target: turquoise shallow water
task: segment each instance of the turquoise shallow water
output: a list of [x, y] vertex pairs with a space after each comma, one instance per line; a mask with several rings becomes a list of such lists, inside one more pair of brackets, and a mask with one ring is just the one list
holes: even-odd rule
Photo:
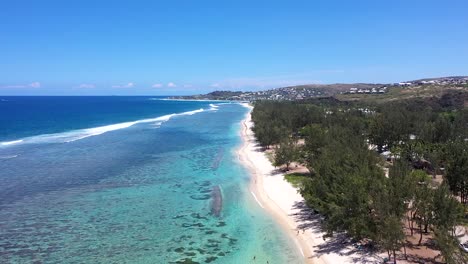
[[[208, 104], [194, 103], [193, 111], [202, 107], [204, 111], [188, 115], [176, 116], [165, 122], [147, 122], [68, 142], [34, 141], [0, 147], [0, 263], [258, 263], [303, 263], [295, 246], [270, 217], [255, 202], [248, 192], [249, 174], [239, 163], [235, 151], [240, 145], [239, 131], [240, 122], [248, 110], [237, 104], [223, 104], [213, 108]], [[218, 191], [223, 199], [221, 204]]]

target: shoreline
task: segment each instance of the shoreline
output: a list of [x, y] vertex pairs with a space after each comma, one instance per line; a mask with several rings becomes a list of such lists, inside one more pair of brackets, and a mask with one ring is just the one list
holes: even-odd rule
[[[313, 257], [310, 245], [304, 239], [304, 235], [300, 232], [297, 236], [296, 226], [292, 218], [287, 215], [278, 204], [271, 200], [270, 196], [264, 188], [265, 169], [269, 169], [266, 165], [272, 166], [263, 152], [258, 152], [256, 149], [255, 139], [251, 128], [252, 124], [251, 117], [252, 106], [245, 104], [244, 106], [250, 109], [241, 123], [241, 132], [242, 144], [238, 151], [238, 157], [242, 164], [249, 170], [251, 177], [251, 181], [249, 185], [249, 190], [253, 197], [260, 207], [268, 212], [281, 227], [286, 234], [292, 239], [304, 257], [304, 263], [311, 264], [318, 264], [323, 262]], [[289, 186], [296, 194], [300, 196], [293, 187], [289, 185]], [[257, 160], [263, 156], [264, 160]], [[260, 162], [262, 166], [260, 167]]]
[[356, 251], [351, 245], [345, 245], [341, 243], [345, 237], [338, 235], [325, 241], [323, 238], [324, 233], [321, 231], [320, 216], [311, 214], [311, 210], [306, 207], [303, 197], [298, 193], [297, 189], [284, 179], [284, 173], [277, 171], [273, 166], [256, 142], [254, 134], [251, 129], [253, 125], [251, 118], [251, 112], [253, 107], [248, 104], [241, 104], [249, 110], [245, 117], [241, 122], [241, 129], [240, 133], [242, 140], [242, 145], [237, 151], [238, 157], [242, 165], [247, 168], [251, 176], [251, 181], [249, 185], [249, 190], [251, 194], [260, 207], [268, 212], [280, 226], [289, 237], [293, 240], [301, 254], [304, 256], [304, 263], [312, 264], [356, 263], [382, 263], [381, 258]]

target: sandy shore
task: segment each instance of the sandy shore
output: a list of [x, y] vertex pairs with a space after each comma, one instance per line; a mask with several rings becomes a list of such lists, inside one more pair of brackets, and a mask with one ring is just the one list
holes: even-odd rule
[[[294, 187], [285, 180], [282, 173], [276, 170], [258, 145], [251, 129], [253, 125], [249, 111], [242, 123], [241, 135], [244, 142], [238, 152], [240, 161], [248, 168], [252, 175], [252, 182], [250, 188], [250, 192], [259, 205], [261, 207], [269, 212], [295, 241], [304, 257], [305, 263], [313, 263], [317, 264], [324, 263], [332, 264], [339, 263], [382, 263], [381, 257], [367, 255], [363, 252], [348, 244], [342, 244], [343, 236], [324, 240], [323, 234], [320, 229], [320, 220], [319, 216], [313, 214], [305, 205], [304, 200]], [[253, 108], [249, 105], [245, 104], [250, 110]]]

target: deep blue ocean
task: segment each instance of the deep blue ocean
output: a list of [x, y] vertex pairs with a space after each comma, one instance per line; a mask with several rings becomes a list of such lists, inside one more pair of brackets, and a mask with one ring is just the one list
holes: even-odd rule
[[267, 214], [255, 203], [248, 190], [250, 176], [238, 161], [235, 150], [242, 144], [239, 136], [240, 122], [247, 112], [247, 108], [235, 103], [163, 100], [159, 97], [0, 97], [0, 263], [267, 263], [302, 263], [302, 258], [293, 243]]

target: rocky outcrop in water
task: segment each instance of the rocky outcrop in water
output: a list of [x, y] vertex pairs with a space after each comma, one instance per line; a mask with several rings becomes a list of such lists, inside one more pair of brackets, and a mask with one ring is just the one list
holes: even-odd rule
[[212, 193], [211, 210], [211, 214], [217, 217], [219, 217], [221, 213], [222, 207], [222, 195], [220, 187], [218, 185], [213, 187]]

